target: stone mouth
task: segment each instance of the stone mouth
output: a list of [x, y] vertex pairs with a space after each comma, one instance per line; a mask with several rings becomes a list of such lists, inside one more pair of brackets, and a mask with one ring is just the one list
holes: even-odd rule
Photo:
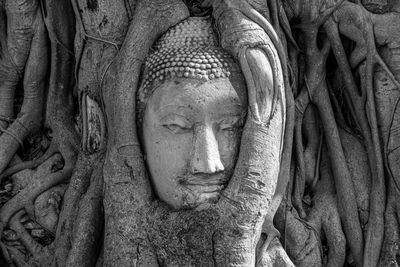
[[225, 173], [220, 173], [216, 174], [204, 174], [194, 175], [187, 177], [182, 177], [179, 180], [179, 184], [183, 187], [189, 189], [193, 191], [197, 191], [203, 193], [210, 193], [220, 191], [224, 189], [228, 183], [229, 179]]
[[190, 184], [185, 186], [192, 191], [194, 191], [200, 193], [214, 193], [222, 191], [225, 188], [226, 184], [214, 185], [206, 185], [194, 184]]

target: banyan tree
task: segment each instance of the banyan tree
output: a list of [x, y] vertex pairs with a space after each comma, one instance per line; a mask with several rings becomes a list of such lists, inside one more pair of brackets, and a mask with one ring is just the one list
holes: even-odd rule
[[44, 0], [0, 0], [0, 266], [398, 266], [400, 262], [400, 106], [400, 2], [396, 0], [78, 0], [65, 1]]

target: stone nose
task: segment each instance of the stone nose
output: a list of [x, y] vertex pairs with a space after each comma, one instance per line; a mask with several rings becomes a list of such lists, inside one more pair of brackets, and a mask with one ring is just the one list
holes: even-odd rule
[[220, 155], [218, 147], [218, 143], [214, 132], [211, 126], [204, 125], [204, 126], [197, 126], [194, 132], [194, 137], [193, 150], [191, 162], [191, 172], [195, 174], [198, 173], [213, 173], [223, 171], [224, 167], [221, 161]]

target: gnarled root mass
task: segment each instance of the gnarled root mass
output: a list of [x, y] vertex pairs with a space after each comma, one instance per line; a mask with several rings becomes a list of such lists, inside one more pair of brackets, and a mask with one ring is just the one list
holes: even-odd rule
[[[316, 266], [378, 266], [399, 265], [400, 177], [399, 159], [400, 91], [399, 46], [400, 4], [395, 0], [385, 4], [372, 1], [284, 0], [259, 1], [255, 0], [120, 0], [112, 1], [0, 0], [0, 246], [1, 250], [0, 265], [33, 266], [125, 266], [133, 263], [142, 266], [195, 264], [199, 265]], [[249, 113], [236, 170], [220, 202], [203, 210], [173, 211], [155, 199], [148, 179], [136, 129], [135, 97], [143, 62], [152, 45], [163, 32], [189, 15], [212, 15], [221, 37], [221, 46], [232, 54], [242, 67], [249, 93]]]
[[[297, 42], [304, 55], [305, 62], [303, 71], [299, 68], [304, 77], [299, 77], [302, 88], [296, 99], [296, 110], [299, 120], [296, 124], [296, 172], [291, 201], [302, 218], [309, 224], [317, 224], [316, 231], [322, 228], [327, 241], [321, 236], [321, 245], [328, 247], [328, 252], [321, 258], [320, 263], [334, 266], [343, 265], [345, 261], [361, 266], [374, 266], [394, 261], [393, 245], [398, 238], [393, 229], [393, 205], [386, 201], [385, 181], [389, 186], [396, 181], [395, 166], [389, 167], [388, 148], [391, 130], [395, 116], [395, 110], [399, 87], [397, 70], [391, 62], [391, 58], [381, 56], [378, 52], [378, 45], [389, 51], [398, 45], [392, 26], [399, 19], [396, 13], [374, 14], [366, 10], [364, 6], [343, 1], [322, 6], [315, 2], [295, 3], [287, 0], [286, 5], [291, 8], [289, 17], [300, 20]], [[318, 111], [318, 120], [323, 130], [323, 142], [330, 157], [330, 166], [327, 168], [323, 152], [322, 162], [316, 170], [315, 156], [310, 160], [308, 148], [310, 134], [308, 120], [305, 115], [306, 107], [311, 103], [315, 105]], [[329, 188], [326, 183], [326, 169], [333, 174], [335, 189], [333, 192], [333, 205], [328, 203], [329, 196], [324, 196], [323, 200], [328, 202], [322, 205], [333, 215], [326, 214], [321, 218], [337, 215], [326, 225], [315, 216], [321, 204], [320, 190], [323, 183], [325, 190]], [[392, 232], [391, 241], [384, 241], [384, 224], [387, 231]], [[343, 253], [343, 243], [344, 237], [351, 250], [350, 254]], [[310, 172], [309, 167], [320, 173], [313, 179], [308, 179]], [[394, 199], [395, 190], [387, 190], [389, 199]], [[314, 141], [312, 155], [318, 155], [318, 147]], [[344, 41], [341, 35], [345, 36], [351, 40]], [[334, 57], [323, 60], [331, 53]], [[332, 237], [337, 237], [337, 241], [332, 242]], [[350, 48], [348, 43], [352, 43], [354, 48]], [[379, 73], [374, 72], [376, 68], [380, 69]], [[392, 138], [393, 148], [396, 141]], [[319, 132], [316, 128], [313, 135]], [[383, 215], [386, 209], [386, 220]], [[288, 223], [285, 227], [292, 227]]]
[[[31, 1], [6, 1], [0, 8], [2, 14], [1, 29], [0, 87], [2, 104], [0, 110], [0, 177], [2, 183], [11, 184], [9, 198], [0, 209], [0, 234], [13, 231], [25, 248], [21, 250], [15, 248], [12, 243], [2, 238], [1, 245], [3, 255], [7, 261], [23, 266], [31, 264], [41, 265], [51, 259], [51, 246], [47, 246], [54, 239], [61, 199], [66, 187], [60, 185], [68, 182], [74, 168], [79, 141], [74, 125], [72, 96], [71, 92], [73, 80], [73, 65], [72, 43], [73, 33], [66, 36], [54, 29], [58, 27], [73, 26], [73, 16], [66, 25], [59, 24], [66, 16], [55, 17], [54, 3], [41, 1]], [[18, 151], [19, 148], [23, 149], [26, 139], [35, 136], [45, 139], [45, 132], [50, 132], [50, 144], [45, 152], [41, 152], [41, 147], [36, 147], [40, 154], [29, 160], [29, 154], [22, 157], [28, 161], [21, 161]], [[14, 106], [14, 97], [23, 97], [22, 106]], [[27, 255], [32, 255], [28, 262], [24, 262]], [[66, 8], [62, 4], [59, 9]], [[62, 11], [68, 12], [68, 7]], [[47, 68], [51, 63], [52, 69]]]

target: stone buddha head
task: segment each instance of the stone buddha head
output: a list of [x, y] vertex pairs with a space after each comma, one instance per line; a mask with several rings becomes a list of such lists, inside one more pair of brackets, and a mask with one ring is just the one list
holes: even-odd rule
[[238, 66], [230, 55], [217, 45], [218, 43], [209, 18], [201, 17], [191, 17], [172, 28], [156, 43], [154, 50], [147, 58], [142, 83], [138, 92], [138, 126], [147, 166], [155, 192], [160, 199], [175, 209], [194, 208], [204, 203], [212, 203], [216, 201], [232, 176], [240, 145], [241, 133], [247, 109], [247, 93], [244, 79]]

